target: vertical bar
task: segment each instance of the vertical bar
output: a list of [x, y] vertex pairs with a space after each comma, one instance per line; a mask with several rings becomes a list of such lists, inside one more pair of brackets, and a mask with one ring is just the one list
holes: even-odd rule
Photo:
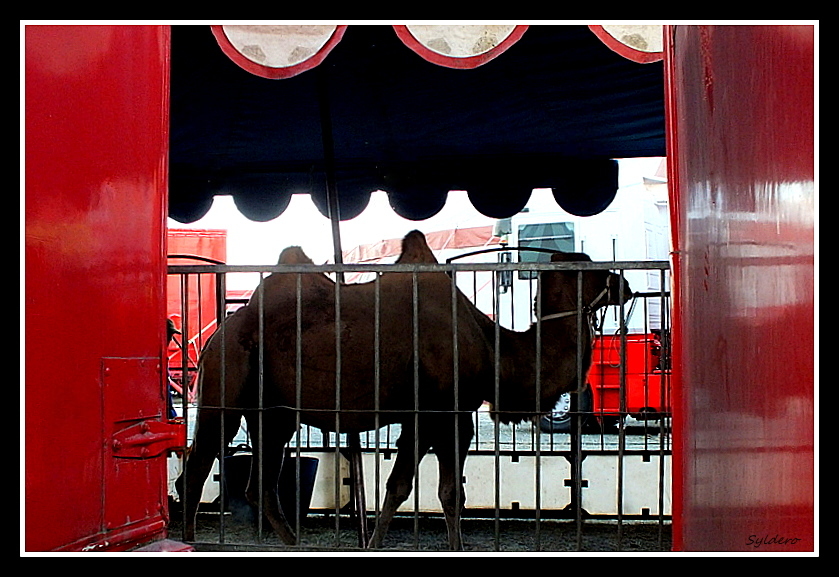
[[[493, 411], [497, 412], [501, 410], [500, 403], [500, 324], [501, 309], [500, 296], [498, 292], [496, 279], [494, 283], [495, 289], [492, 293], [492, 306], [494, 326], [494, 341], [493, 345], [494, 355], [494, 382]], [[498, 419], [493, 419], [494, 485], [494, 536], [493, 540], [495, 551], [500, 551], [500, 476], [501, 472], [500, 455], [500, 433]]]
[[335, 484], [334, 488], [335, 510], [335, 546], [340, 547], [340, 462], [340, 422], [341, 400], [341, 290], [341, 282], [337, 279], [334, 285], [335, 298], [334, 302], [335, 314], [334, 326], [335, 334], [335, 428], [334, 471]]
[[[650, 315], [649, 310], [649, 300], [646, 296], [643, 301], [644, 305], [644, 331], [647, 347], [645, 347], [644, 363], [645, 375], [645, 406], [653, 408], [655, 393], [651, 389], [650, 381], [655, 367], [650, 365], [650, 356], [647, 354], [648, 348], [651, 344], [652, 326], [649, 320]], [[651, 419], [645, 419], [645, 433], [652, 435], [649, 431], [652, 427]], [[663, 326], [662, 312], [660, 308], [659, 315], [659, 327]], [[663, 287], [660, 287], [660, 291], [663, 291]], [[648, 446], [645, 442], [645, 450]]]
[[[491, 279], [493, 286], [490, 301], [491, 310], [495, 310], [494, 302], [496, 301], [496, 296], [498, 292], [497, 279], [495, 271], [490, 271]], [[479, 423], [479, 414], [477, 410], [474, 416], [475, 420], [474, 449], [479, 449], [481, 439]], [[473, 297], [472, 302], [477, 309], [478, 304], [477, 287], [477, 271], [472, 271], [473, 277]], [[452, 270], [452, 275], [456, 276], [456, 272]]]
[[[218, 456], [219, 464], [219, 487], [220, 491], [219, 500], [220, 515], [219, 526], [219, 542], [224, 544], [225, 528], [225, 518], [226, 499], [225, 494], [226, 490], [225, 467], [226, 446], [225, 445], [225, 420], [226, 398], [226, 327], [224, 322], [221, 328], [220, 390], [219, 404], [220, 434], [219, 444], [220, 448]], [[224, 287], [224, 280], [222, 284]]]
[[[511, 330], [514, 330], [515, 324], [514, 312], [515, 310], [515, 299], [514, 290], [515, 282], [511, 281], [511, 286], [509, 287], [510, 317], [511, 321], [510, 324]], [[498, 303], [499, 303], [497, 312], [499, 331], [500, 332], [502, 317], [501, 294], [498, 288], [498, 284], [496, 281], [496, 290]], [[514, 454], [517, 452], [515, 429], [517, 425], [513, 422], [512, 446], [511, 448]], [[512, 280], [513, 276], [512, 270], [510, 273]]]
[[603, 329], [605, 325], [606, 309], [602, 309], [599, 321], [592, 337], [592, 343], [598, 343], [597, 352], [596, 357], [593, 349], [592, 355], [593, 361], [598, 365], [600, 387], [592, 387], [593, 402], [598, 408], [594, 410], [596, 417], [600, 423], [599, 443], [601, 451], [605, 450], [606, 425], [608, 421], [604, 407], [605, 392], [603, 387], [605, 371], [603, 364], [605, 355], [604, 350], [606, 343]]
[[665, 391], [667, 380], [665, 343], [666, 339], [666, 329], [669, 325], [669, 317], [665, 301], [666, 276], [664, 268], [660, 272], [660, 311], [660, 345], [659, 360], [660, 383], [659, 440], [658, 503], [658, 545], [660, 550], [664, 550], [664, 512], [665, 466], [665, 445], [667, 437], [667, 430], [665, 426], [668, 414]]
[[[620, 343], [619, 394], [620, 399], [619, 420], [619, 435], [617, 480], [618, 486], [618, 506], [617, 549], [622, 551], [624, 471], [624, 458], [626, 438], [625, 422], [628, 411], [627, 404], [626, 370], [627, 366], [627, 332], [624, 317], [623, 291], [619, 290], [619, 309], [620, 313], [619, 324]], [[624, 279], [624, 272], [622, 269], [619, 273], [622, 287]]]
[[[515, 280], [517, 275], [514, 274], [515, 271], [510, 270], [510, 275], [511, 283], [509, 289], [510, 299], [509, 297], [510, 307], [510, 327], [513, 331], [516, 329], [515, 316], [515, 290], [516, 284]], [[528, 280], [528, 286], [532, 287], [531, 283]], [[531, 297], [529, 302], [534, 302]]]
[[202, 273], [197, 274], [197, 315], [198, 329], [196, 333], [196, 338], [195, 347], [200, 351], [201, 347], [203, 328], [204, 328], [203, 317], [203, 302]]
[[[188, 391], [188, 363], [186, 358], [187, 354], [187, 337], [188, 323], [186, 322], [187, 316], [185, 312], [188, 308], [187, 290], [188, 284], [187, 274], [180, 273], [179, 279], [181, 302], [180, 310], [182, 319], [181, 328], [182, 333], [180, 346], [181, 354], [181, 367], [182, 402], [184, 421], [185, 425], [189, 431]], [[184, 472], [183, 477], [184, 482], [182, 491], [183, 499], [181, 503], [182, 513], [182, 526], [185, 532], [186, 524], [186, 517], [187, 509], [185, 505], [188, 497], [186, 493], [186, 483], [187, 453], [185, 450], [181, 460]], [[168, 358], [167, 360], [167, 372], [168, 370]], [[167, 378], [167, 389], [169, 387]]]
[[[478, 290], [477, 271], [473, 271], [472, 278], [473, 280], [472, 285], [472, 301], [477, 307], [478, 297]], [[453, 269], [451, 272], [452, 279], [456, 279], [457, 271]], [[491, 272], [491, 273], [495, 279], [495, 272]]]
[[[542, 332], [542, 303], [544, 291], [542, 285], [542, 272], [537, 270], [537, 293], [540, 297], [536, 299], [536, 341], [535, 364], [535, 410], [538, 415], [541, 411], [541, 406]], [[541, 551], [541, 441], [535, 447], [535, 528], [536, 550]]]
[[419, 452], [419, 330], [418, 289], [418, 281], [417, 272], [415, 269], [412, 273], [412, 319], [413, 372], [414, 394], [414, 488], [414, 523], [413, 532], [415, 549], [419, 549], [419, 494], [420, 490], [419, 463], [421, 458]]
[[257, 288], [258, 308], [258, 338], [259, 336], [257, 383], [258, 388], [257, 411], [257, 437], [259, 441], [257, 449], [258, 453], [258, 463], [257, 494], [259, 494], [257, 512], [257, 538], [260, 543], [263, 530], [264, 506], [263, 506], [264, 484], [264, 405], [264, 291], [263, 272], [260, 272]]
[[216, 296], [216, 315], [217, 329], [226, 318], [226, 295], [223, 291], [224, 282], [223, 278], [226, 273], [214, 272]]
[[571, 481], [572, 485], [572, 505], [575, 517], [576, 546], [578, 551], [582, 551], [582, 461], [580, 437], [580, 419], [577, 413], [579, 406], [579, 393], [584, 389], [583, 346], [585, 335], [590, 332], [589, 321], [584, 312], [583, 294], [584, 282], [582, 269], [577, 271], [577, 298], [576, 306], [577, 332], [576, 363], [577, 373], [576, 377], [577, 391], [570, 399], [571, 423], [570, 441], [571, 445], [572, 463]]
[[374, 281], [374, 399], [375, 443], [374, 453], [375, 461], [374, 481], [375, 495], [375, 518], [378, 525], [381, 510], [380, 479], [381, 472], [380, 457], [380, 412], [381, 408], [380, 401], [380, 365], [381, 361], [380, 352], [381, 306], [381, 288], [380, 284], [381, 274], [376, 271]]
[[[494, 475], [494, 496], [495, 508], [494, 531], [494, 546], [496, 551], [500, 551], [500, 454], [499, 439], [500, 435], [498, 419], [493, 419]], [[494, 333], [494, 388], [493, 409], [496, 413], [500, 411], [500, 360], [501, 356], [500, 349], [500, 299], [496, 298], [496, 291], [493, 291]]]
[[299, 546], [301, 533], [300, 492], [301, 438], [299, 433], [301, 429], [302, 389], [302, 274], [297, 273], [295, 278], [296, 282], [296, 296], [295, 359], [295, 413], [296, 417], [295, 426], [297, 441], [296, 468], [295, 473], [296, 483], [295, 494], [296, 542]]
[[[455, 511], [460, 512], [462, 500], [461, 482], [462, 476], [462, 472], [460, 468], [460, 459], [459, 402], [459, 354], [458, 331], [457, 304], [457, 289], [456, 276], [457, 272], [453, 270], [451, 278], [452, 335], [453, 341], [453, 362], [454, 426], [455, 459], [454, 468], [455, 473], [454, 486], [456, 498], [455, 503]], [[476, 278], [476, 273], [472, 278]]]
[[[188, 298], [189, 274], [180, 274], [181, 286], [180, 285], [181, 294], [181, 317], [182, 321], [181, 325], [181, 343], [180, 347], [181, 353], [181, 382], [182, 402], [186, 403], [188, 398], [189, 384], [189, 379], [188, 338], [189, 333], [188, 312]], [[187, 411], [187, 407], [185, 403], [183, 413], [186, 418]], [[168, 387], [168, 379], [167, 382], [167, 394], [169, 394]]]

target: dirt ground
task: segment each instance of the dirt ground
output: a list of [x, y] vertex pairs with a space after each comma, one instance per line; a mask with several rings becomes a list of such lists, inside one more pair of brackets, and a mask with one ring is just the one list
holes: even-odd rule
[[[538, 524], [535, 520], [476, 519], [464, 518], [462, 524], [465, 552], [491, 552], [514, 553], [539, 552], [665, 552], [671, 549], [671, 527], [669, 523], [625, 521], [619, 525], [617, 521], [588, 520], [583, 523], [579, 544], [576, 523], [572, 520], [541, 519]], [[294, 547], [286, 547], [268, 530], [261, 541], [257, 540], [253, 524], [234, 515], [225, 515], [223, 541], [220, 537], [219, 514], [200, 513], [198, 518], [195, 547], [198, 552], [220, 551], [237, 552], [273, 552], [290, 551], [306, 553], [322, 551], [359, 552], [358, 534], [353, 519], [342, 515], [337, 529], [334, 515], [310, 515], [302, 524], [300, 544]], [[394, 519], [382, 550], [391, 553], [428, 553], [448, 551], [444, 521], [441, 516], [423, 518], [403, 517]], [[170, 528], [170, 538], [180, 539], [181, 521], [176, 513]]]

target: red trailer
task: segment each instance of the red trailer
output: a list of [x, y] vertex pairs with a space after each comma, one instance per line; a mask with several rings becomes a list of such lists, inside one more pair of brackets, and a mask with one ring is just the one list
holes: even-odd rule
[[[183, 276], [171, 275], [167, 278], [167, 318], [172, 320], [175, 328], [180, 332], [167, 346], [167, 365], [173, 388], [180, 395], [184, 391], [185, 375], [190, 402], [194, 401], [196, 393], [194, 387], [199, 353], [206, 341], [216, 329], [218, 316], [217, 279], [215, 275], [190, 276], [188, 284]], [[227, 245], [227, 231], [212, 229], [189, 229], [169, 228], [167, 232], [168, 248], [167, 261], [169, 265], [213, 263], [222, 264], [226, 263]], [[187, 351], [186, 360], [182, 354], [183, 349]], [[185, 314], [188, 318], [184, 323]]]
[[[603, 423], [612, 423], [622, 414], [627, 414], [633, 418], [642, 421], [659, 419], [661, 414], [672, 412], [670, 379], [671, 375], [667, 352], [660, 333], [628, 334], [625, 340], [626, 351], [622, 356], [621, 339], [615, 335], [605, 335], [595, 340], [592, 356], [592, 366], [588, 374], [588, 381], [592, 388], [593, 398], [593, 410]], [[625, 372], [626, 408], [621, 406], [621, 371]], [[621, 358], [626, 358], [623, 368]]]

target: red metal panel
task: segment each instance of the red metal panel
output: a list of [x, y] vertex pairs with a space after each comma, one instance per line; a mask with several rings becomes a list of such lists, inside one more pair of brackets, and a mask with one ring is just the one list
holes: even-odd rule
[[676, 26], [667, 33], [668, 113], [676, 281], [674, 331], [674, 373], [682, 379], [675, 386], [674, 548], [687, 551], [812, 551], [814, 547], [814, 106], [814, 28], [810, 26]]
[[[154, 472], [127, 485], [105, 487], [106, 471], [113, 469], [105, 433], [114, 423], [107, 422], [103, 358], [163, 359], [165, 342], [164, 246], [168, 121], [169, 27], [145, 26], [31, 26], [25, 28], [26, 182], [25, 205], [25, 487], [26, 551], [122, 548], [165, 532], [165, 519], [159, 501], [138, 503], [165, 475], [165, 457], [157, 458]], [[162, 412], [164, 383], [159, 372], [141, 372], [142, 378], [130, 384], [155, 396]], [[139, 412], [126, 397], [120, 410]]]
[[[167, 279], [167, 317], [172, 319], [177, 329], [183, 333], [185, 325], [188, 334], [179, 336], [169, 344], [167, 353], [169, 366], [177, 382], [181, 381], [180, 372], [182, 371], [181, 340], [186, 338], [188, 345], [189, 366], [191, 370], [197, 368], [198, 356], [206, 341], [216, 329], [217, 304], [216, 291], [216, 276], [212, 274], [200, 275], [200, 289], [198, 275], [190, 275], [186, 290], [186, 297], [188, 302], [184, 303], [183, 277], [179, 275], [169, 275]], [[186, 255], [209, 258], [221, 263], [227, 262], [227, 231], [219, 229], [169, 229], [167, 233], [169, 265], [187, 265], [204, 264], [204, 261], [186, 258], [171, 258], [175, 255]], [[183, 322], [184, 306], [188, 312], [187, 323]]]
[[[660, 342], [654, 334], [631, 334], [626, 337], [626, 359], [624, 364], [626, 396], [626, 411], [637, 417], [645, 411], [660, 412], [670, 412], [672, 408], [670, 402], [669, 371], [663, 372], [659, 364], [660, 360], [655, 351], [660, 349]], [[620, 395], [621, 379], [621, 355], [620, 338], [616, 336], [604, 336], [595, 340], [592, 355], [592, 366], [588, 375], [588, 382], [592, 385], [594, 394], [594, 407], [597, 412], [616, 415], [621, 411]]]

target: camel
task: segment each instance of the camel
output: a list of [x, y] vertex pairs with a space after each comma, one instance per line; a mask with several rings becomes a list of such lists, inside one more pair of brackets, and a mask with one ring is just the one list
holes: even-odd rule
[[[387, 272], [379, 278], [380, 315], [378, 380], [375, 371], [375, 281], [340, 286], [340, 349], [336, 348], [335, 282], [320, 273], [300, 274], [301, 300], [300, 385], [297, 389], [297, 274], [275, 273], [265, 278], [249, 303], [227, 319], [201, 354], [199, 412], [195, 436], [179, 486], [185, 481], [186, 540], [194, 540], [194, 522], [201, 488], [219, 451], [221, 384], [224, 380], [225, 444], [232, 440], [243, 414], [248, 422], [255, 456], [261, 455], [264, 483], [258, 481], [259, 459], [255, 457], [246, 496], [254, 506], [261, 501], [263, 513], [281, 541], [294, 545], [295, 535], [278, 503], [277, 486], [285, 446], [296, 431], [298, 411], [301, 422], [328, 431], [356, 433], [393, 423], [402, 424], [395, 463], [387, 481], [384, 502], [368, 547], [381, 548], [393, 515], [411, 493], [416, 465], [430, 449], [436, 454], [439, 470], [438, 496], [444, 512], [450, 550], [463, 550], [460, 519], [465, 502], [462, 474], [467, 451], [474, 434], [472, 415], [485, 400], [491, 403], [491, 415], [501, 422], [521, 422], [551, 410], [562, 393], [577, 389], [578, 321], [578, 272], [567, 270], [543, 271], [537, 299], [541, 320], [522, 333], [498, 327], [500, 343], [498, 360], [495, 351], [495, 323], [473, 305], [459, 290], [452, 291], [452, 280], [445, 272]], [[582, 300], [586, 312], [633, 297], [627, 282], [609, 271], [584, 270]], [[437, 263], [421, 232], [414, 231], [405, 236], [399, 263]], [[590, 365], [592, 337], [589, 322], [581, 323], [583, 375]], [[263, 357], [262, 435], [256, 422], [258, 359]], [[282, 252], [279, 263], [312, 263], [297, 246]], [[551, 256], [554, 262], [591, 261], [583, 253], [558, 253]], [[336, 350], [340, 350], [340, 389], [336, 388]], [[537, 331], [541, 333], [540, 367], [536, 366]], [[260, 344], [259, 308], [264, 312]], [[496, 360], [499, 374], [497, 391], [495, 383]], [[223, 333], [225, 364], [221, 363]]]

